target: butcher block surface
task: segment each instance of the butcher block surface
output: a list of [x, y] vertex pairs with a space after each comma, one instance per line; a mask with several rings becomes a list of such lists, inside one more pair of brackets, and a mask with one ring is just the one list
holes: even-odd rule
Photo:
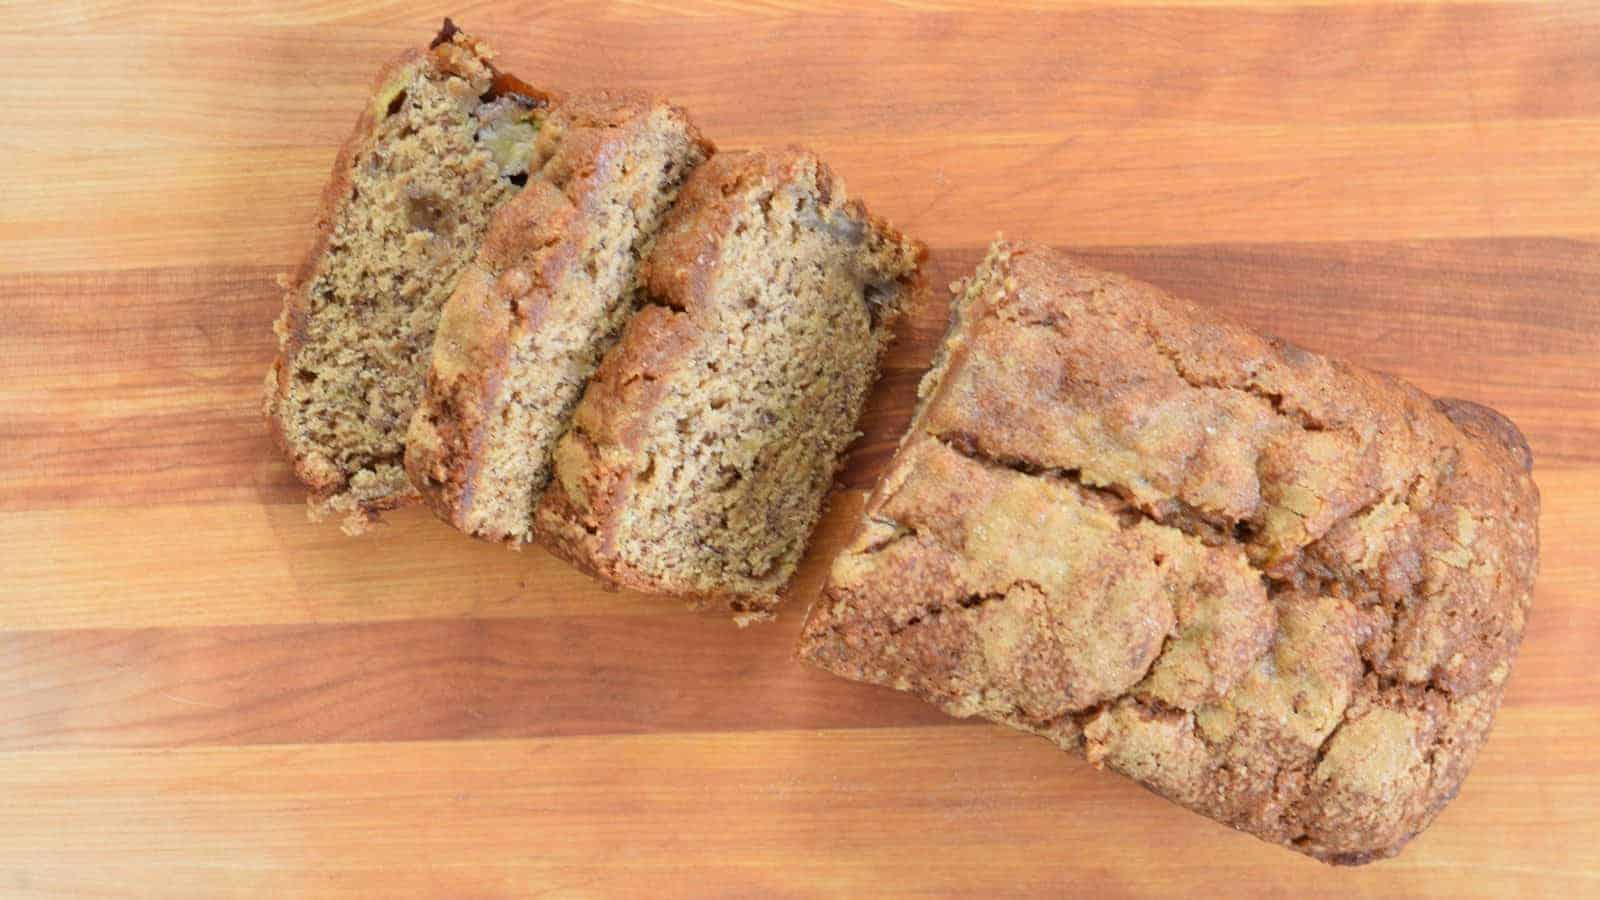
[[[1582, 2], [978, 2], [974, 0], [465, 3], [301, 1], [273, 3], [12, 3], [0, 28], [0, 693], [0, 897], [940, 895], [1584, 896], [1600, 893], [1600, 152], [1600, 5]], [[1333, 869], [1200, 818], [1032, 737], [943, 716], [909, 697], [836, 679], [794, 661], [799, 621], [896, 441], [945, 320], [947, 283], [970, 270], [1000, 231], [1145, 279], [1288, 339], [1508, 413], [1529, 437], [1543, 498], [1543, 557], [1532, 616], [1497, 725], [1458, 799], [1397, 860]], [[494, 45], [506, 67], [538, 85], [641, 87], [683, 103], [723, 149], [786, 143], [814, 146], [872, 207], [929, 244], [930, 288], [910, 310], [807, 563], [777, 622], [743, 628], [658, 597], [606, 590], [533, 547], [518, 553], [466, 539], [412, 508], [358, 539], [306, 520], [305, 502], [258, 414], [282, 273], [304, 253], [320, 188], [378, 67], [400, 49], [427, 41], [446, 12]]]

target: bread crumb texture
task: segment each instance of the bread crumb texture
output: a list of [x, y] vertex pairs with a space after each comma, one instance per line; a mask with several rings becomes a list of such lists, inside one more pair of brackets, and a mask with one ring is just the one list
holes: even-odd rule
[[607, 91], [568, 94], [553, 103], [531, 154], [527, 189], [497, 213], [479, 255], [444, 308], [424, 393], [407, 438], [406, 468], [424, 498], [442, 518], [471, 535], [516, 544], [531, 539], [534, 505], [550, 476], [552, 452], [600, 359], [638, 306], [639, 268], [687, 175], [713, 151], [682, 110], [646, 96]]
[[555, 479], [546, 491], [536, 520], [540, 537], [564, 557], [616, 584], [730, 606], [743, 622], [766, 616], [793, 575], [860, 414], [922, 250], [848, 196], [844, 184], [807, 150], [720, 154], [694, 172], [646, 265], [647, 301], [599, 369], [555, 455]]
[[838, 559], [802, 633], [801, 656], [840, 675], [912, 691], [957, 716], [979, 715], [1050, 738], [1203, 814], [1325, 861], [1350, 865], [1393, 855], [1455, 796], [1488, 730], [1524, 628], [1537, 562], [1537, 498], [1527, 446], [1511, 423], [1483, 406], [1429, 397], [1410, 385], [1263, 337], [1140, 283], [1081, 266], [1045, 247], [997, 242], [975, 275], [958, 286], [950, 331], [924, 384], [914, 424], [867, 506], [857, 539]]
[[361, 531], [376, 512], [415, 499], [402, 467], [405, 430], [417, 402], [441, 307], [481, 243], [494, 211], [519, 192], [545, 102], [493, 70], [490, 50], [470, 36], [448, 26], [432, 48], [405, 54], [381, 72], [373, 95], [336, 162], [319, 211], [316, 240], [301, 270], [290, 280], [276, 328], [280, 353], [267, 378], [266, 410], [275, 435], [309, 490], [313, 515], [339, 514], [349, 531]]

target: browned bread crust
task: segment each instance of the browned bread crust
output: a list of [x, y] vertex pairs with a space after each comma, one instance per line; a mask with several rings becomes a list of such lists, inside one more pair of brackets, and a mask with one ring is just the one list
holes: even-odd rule
[[[535, 285], [554, 284], [574, 261], [576, 247], [560, 243], [560, 236], [576, 216], [576, 208], [553, 185], [533, 183], [497, 214], [477, 263], [466, 272], [442, 312], [424, 392], [407, 434], [406, 469], [412, 484], [435, 514], [460, 530], [469, 530], [468, 516], [483, 460], [482, 448], [510, 361], [513, 329], [536, 326], [545, 305], [529, 300]], [[531, 254], [534, 258], [518, 261], [524, 251], [552, 251]]]
[[307, 487], [313, 511], [319, 515], [334, 507], [346, 514], [345, 530], [356, 533], [379, 512], [414, 502], [418, 496], [407, 487], [378, 494], [359, 494], [351, 490], [350, 475], [329, 461], [328, 449], [294, 436], [290, 427], [292, 375], [306, 346], [311, 312], [310, 286], [329, 259], [339, 215], [354, 193], [357, 166], [372, 148], [378, 123], [391, 111], [385, 107], [393, 98], [386, 95], [411, 72], [422, 68], [457, 76], [470, 83], [482, 82], [488, 96], [518, 95], [532, 105], [548, 104], [549, 95], [492, 66], [492, 50], [447, 20], [426, 49], [407, 50], [382, 68], [373, 80], [373, 101], [365, 105], [351, 133], [341, 147], [322, 192], [314, 222], [312, 244], [294, 273], [283, 280], [283, 310], [274, 325], [279, 352], [267, 374], [263, 410], [272, 438], [288, 458], [296, 477]]
[[[760, 451], [828, 457], [820, 484], [797, 489], [808, 496], [799, 548], [813, 527], [844, 443], [848, 442], [904, 298], [911, 292], [923, 249], [844, 194], [843, 184], [809, 151], [791, 148], [717, 156], [689, 179], [646, 267], [648, 304], [632, 320], [595, 375], [556, 454], [556, 477], [543, 496], [536, 520], [536, 536], [555, 553], [604, 581], [634, 589], [676, 594], [699, 606], [727, 606], [744, 622], [767, 616], [793, 571], [793, 558], [777, 563], [770, 578], [718, 583], [667, 576], [647, 569], [623, 551], [628, 523], [646, 516], [638, 497], [656, 473], [649, 460], [664, 469], [674, 464], [670, 457], [656, 459], [661, 450], [656, 435], [669, 398], [689, 392], [710, 334], [738, 327], [719, 283], [734, 264], [727, 246], [749, 226], [751, 194], [814, 178], [823, 223], [813, 227], [846, 230], [860, 246], [868, 287], [870, 314], [863, 365], [840, 376], [833, 400], [848, 407], [837, 416], [845, 432], [814, 444]], [[653, 561], [693, 555], [669, 544], [704, 545], [706, 534], [682, 533], [643, 550]], [[744, 360], [732, 353], [717, 361], [722, 374], [708, 377], [734, 393], [758, 389], [738, 381]], [[760, 433], [746, 433], [747, 441], [764, 441]], [[728, 477], [762, 477], [742, 470]], [[715, 402], [702, 415], [717, 415]], [[693, 492], [718, 489], [704, 484]]]
[[[640, 476], [634, 461], [643, 457], [651, 411], [665, 392], [664, 375], [686, 356], [695, 336], [689, 323], [661, 305], [645, 305], [626, 326], [623, 337], [603, 361], [576, 412], [570, 429], [556, 447], [554, 483], [545, 491], [536, 514], [535, 535], [544, 546], [579, 569], [611, 585], [645, 591], [660, 591], [660, 584], [624, 561], [615, 550], [633, 480]], [[692, 598], [696, 606], [724, 605], [736, 611], [754, 611], [763, 605], [737, 594], [708, 592]]]
[[913, 426], [867, 505], [860, 533], [836, 563], [802, 633], [801, 656], [842, 676], [912, 691], [956, 715], [979, 715], [1052, 738], [1200, 813], [1328, 862], [1354, 864], [1394, 855], [1454, 797], [1487, 734], [1524, 629], [1537, 564], [1539, 499], [1526, 443], [1508, 419], [1474, 403], [1429, 397], [1411, 385], [1262, 336], [1142, 283], [1087, 268], [1041, 245], [999, 243], [966, 286]]
[[[575, 93], [557, 99], [544, 126], [527, 188], [497, 212], [476, 262], [467, 271], [444, 309], [434, 345], [432, 368], [407, 436], [406, 469], [411, 480], [434, 513], [460, 530], [493, 540], [515, 542], [528, 540], [533, 501], [542, 485], [546, 464], [534, 464], [535, 474], [516, 487], [528, 497], [520, 516], [490, 515], [488, 492], [511, 489], [487, 463], [491, 443], [522, 440], [521, 436], [495, 434], [508, 405], [520, 399], [507, 396], [518, 344], [543, 343], [552, 355], [564, 337], [546, 331], [547, 322], [561, 325], [551, 307], [574, 271], [591, 262], [584, 253], [603, 224], [615, 225], [597, 209], [608, 200], [614, 160], [629, 156], [664, 116], [676, 120], [692, 140], [687, 159], [677, 161], [679, 176], [715, 150], [677, 107], [642, 94], [601, 90]], [[627, 255], [628, 247], [605, 247], [602, 252]], [[638, 213], [647, 198], [634, 197], [631, 206]], [[622, 301], [631, 308], [631, 279]], [[597, 320], [593, 325], [613, 334], [615, 329]]]

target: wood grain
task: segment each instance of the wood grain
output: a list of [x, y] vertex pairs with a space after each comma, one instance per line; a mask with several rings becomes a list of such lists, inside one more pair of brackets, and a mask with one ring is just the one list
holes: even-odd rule
[[[1592, 3], [1130, 0], [1059, 2], [744, 0], [469, 4], [451, 14], [492, 41], [509, 67], [539, 82], [644, 86], [685, 104], [724, 148], [795, 141], [816, 145], [871, 205], [930, 243], [929, 290], [911, 310], [794, 595], [776, 623], [745, 629], [644, 594], [606, 591], [534, 548], [518, 554], [465, 540], [413, 508], [359, 540], [306, 521], [301, 494], [259, 424], [259, 391], [279, 296], [272, 278], [296, 263], [321, 180], [378, 64], [432, 32], [440, 11], [409, 1], [11, 3], [0, 30], [0, 299], [0, 896], [18, 896], [1027, 895], [1579, 896], [1600, 893], [1600, 693], [1590, 663], [1600, 638], [1600, 474], [1600, 7]], [[944, 717], [906, 697], [829, 678], [792, 660], [799, 619], [908, 417], [916, 383], [944, 326], [947, 283], [969, 271], [995, 232], [1056, 243], [1095, 264], [1132, 273], [1296, 342], [1503, 409], [1524, 428], [1538, 460], [1544, 551], [1535, 609], [1498, 726], [1460, 797], [1399, 859], [1352, 871], [1329, 869], [1195, 817], [1031, 738]]]
[[[1472, 780], [1437, 825], [1398, 860], [1360, 870], [1330, 870], [1188, 814], [1122, 779], [1106, 777], [1036, 739], [977, 726], [595, 736], [540, 740], [201, 747], [156, 754], [106, 750], [0, 754], [0, 791], [48, 825], [53, 851], [44, 859], [12, 830], [0, 835], [0, 870], [10, 896], [119, 895], [131, 884], [158, 884], [162, 896], [591, 896], [606, 893], [875, 896], [927, 888], [992, 896], [1157, 894], [1179, 888], [1196, 896], [1236, 896], [1250, 892], [1299, 897], [1503, 897], [1505, 884], [1531, 883], [1534, 893], [1575, 896], [1591, 892], [1600, 855], [1592, 843], [1562, 841], [1600, 813], [1600, 787], [1579, 774], [1587, 752], [1567, 736], [1593, 721], [1568, 713], [1507, 711]], [[1552, 773], [1529, 779], [1529, 764]], [[1469, 874], [1451, 861], [1472, 861]]]

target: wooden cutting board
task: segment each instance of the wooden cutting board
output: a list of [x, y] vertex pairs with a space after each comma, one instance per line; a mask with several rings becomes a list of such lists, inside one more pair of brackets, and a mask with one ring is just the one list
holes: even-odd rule
[[472, 3], [451, 11], [532, 82], [642, 86], [685, 103], [724, 148], [797, 141], [817, 147], [873, 206], [928, 242], [935, 285], [968, 271], [996, 231], [1051, 242], [1204, 302], [1288, 338], [1508, 412], [1529, 435], [1544, 496], [1544, 557], [1535, 610], [1498, 726], [1459, 798], [1397, 861], [1334, 870], [1201, 819], [1036, 739], [939, 715], [905, 696], [835, 680], [792, 660], [799, 619], [900, 429], [944, 318], [942, 288], [911, 314], [799, 586], [777, 623], [742, 630], [655, 597], [605, 591], [534, 548], [518, 554], [466, 540], [414, 509], [360, 540], [306, 521], [302, 497], [257, 417], [278, 295], [272, 277], [297, 262], [321, 183], [380, 63], [430, 36], [443, 11], [412, 2], [301, 1], [276, 3], [9, 3], [0, 30], [0, 628], [0, 896], [312, 896], [1074, 894], [1572, 896], [1600, 894], [1600, 238], [1600, 4], [1495, 2], [1395, 6], [1344, 2], [928, 2]]

